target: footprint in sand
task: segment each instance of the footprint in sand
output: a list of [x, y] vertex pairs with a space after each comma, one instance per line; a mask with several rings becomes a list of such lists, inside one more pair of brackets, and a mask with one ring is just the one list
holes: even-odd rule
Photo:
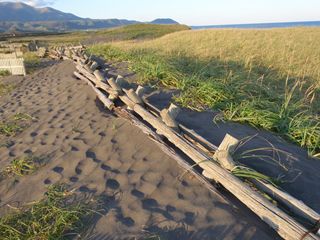
[[45, 185], [50, 185], [52, 183], [50, 179], [45, 179], [44, 182]]
[[116, 190], [120, 188], [120, 185], [118, 181], [114, 179], [108, 179], [106, 183], [106, 187], [112, 189], [112, 190]]
[[102, 161], [98, 159], [97, 158], [95, 152], [88, 150], [86, 153], [86, 157], [92, 159], [94, 162], [99, 163]]
[[69, 178], [70, 182], [76, 183], [77, 181], [78, 183], [79, 178], [75, 176]]
[[101, 165], [101, 169], [102, 169], [106, 171], [111, 171], [112, 169], [112, 168], [104, 164]]
[[131, 194], [136, 197], [140, 199], [143, 199], [145, 196], [146, 195], [142, 192], [138, 190], [135, 189], [131, 191]]
[[61, 174], [64, 170], [64, 168], [62, 167], [57, 166], [52, 169], [52, 170], [57, 173]]
[[89, 193], [94, 193], [92, 194], [96, 193], [96, 190], [89, 189], [87, 186], [84, 185], [80, 187], [79, 190], [80, 192]]

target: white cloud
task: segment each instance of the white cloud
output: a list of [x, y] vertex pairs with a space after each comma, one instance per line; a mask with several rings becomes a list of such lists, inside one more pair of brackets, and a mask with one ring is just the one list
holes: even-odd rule
[[[22, 2], [31, 6], [36, 7], [42, 7], [52, 5], [57, 1], [55, 0], [11, 0], [9, 1], [16, 2]], [[0, 2], [5, 2], [9, 0], [7, 0], [0, 0]]]

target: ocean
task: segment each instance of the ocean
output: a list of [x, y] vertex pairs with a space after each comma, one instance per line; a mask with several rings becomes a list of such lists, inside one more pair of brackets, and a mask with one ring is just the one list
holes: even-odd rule
[[240, 24], [235, 24], [221, 25], [217, 25], [197, 26], [191, 26], [191, 28], [196, 30], [198, 29], [202, 29], [221, 28], [230, 28], [249, 29], [259, 29], [278, 28], [298, 27], [320, 27], [320, 21], [306, 21], [302, 22], [287, 22], [267, 23], [260, 23]]

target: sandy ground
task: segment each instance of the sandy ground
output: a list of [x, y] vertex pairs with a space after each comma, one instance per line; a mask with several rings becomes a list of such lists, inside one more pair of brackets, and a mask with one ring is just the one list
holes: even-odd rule
[[107, 211], [95, 222], [89, 239], [132, 239], [142, 234], [144, 229], [155, 233], [166, 232], [168, 239], [277, 239], [277, 235], [250, 212], [239, 205], [232, 204], [218, 193], [212, 193], [202, 186], [200, 182], [187, 174], [180, 181], [179, 177], [183, 175], [184, 171], [139, 130], [124, 120], [115, 117], [103, 109], [90, 87], [83, 82], [72, 77], [74, 69], [73, 63], [68, 61], [55, 64], [26, 77], [9, 77], [4, 80], [13, 82], [19, 86], [9, 95], [0, 98], [0, 119], [6, 119], [17, 113], [26, 113], [31, 115], [34, 119], [26, 129], [15, 137], [0, 137], [0, 143], [8, 142], [12, 144], [0, 147], [0, 165], [2, 169], [9, 164], [11, 160], [30, 154], [45, 157], [47, 163], [33, 174], [19, 178], [17, 182], [10, 178], [2, 180], [0, 186], [0, 212], [4, 215], [7, 211], [6, 205], [19, 206], [41, 198], [49, 185], [58, 182], [64, 182], [84, 193], [104, 196]]

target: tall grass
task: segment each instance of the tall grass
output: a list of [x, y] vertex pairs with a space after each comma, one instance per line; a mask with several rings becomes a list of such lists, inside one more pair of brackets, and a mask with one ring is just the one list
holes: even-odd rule
[[221, 110], [224, 114], [224, 119], [234, 121], [248, 123], [254, 126], [275, 132], [307, 149], [312, 156], [319, 156], [320, 144], [320, 119], [319, 115], [320, 103], [319, 99], [320, 87], [320, 50], [317, 46], [317, 41], [320, 37], [320, 28], [296, 28], [294, 29], [259, 30], [219, 30], [185, 31], [171, 34], [154, 40], [135, 42], [129, 41], [112, 43], [111, 45], [96, 45], [90, 48], [90, 52], [104, 57], [109, 60], [129, 61], [131, 69], [138, 74], [140, 83], [179, 89], [182, 93], [174, 99], [183, 106], [198, 110], [203, 110], [208, 108]]

